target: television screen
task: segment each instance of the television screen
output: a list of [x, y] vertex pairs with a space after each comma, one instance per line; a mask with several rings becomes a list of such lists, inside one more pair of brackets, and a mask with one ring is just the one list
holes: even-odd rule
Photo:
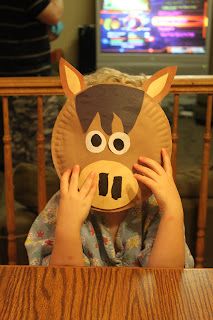
[[179, 54], [206, 54], [206, 32], [208, 24], [207, 11], [207, 1], [193, 0], [176, 0], [172, 1], [162, 0], [102, 0], [99, 14], [100, 22], [100, 52], [105, 53], [156, 53]]

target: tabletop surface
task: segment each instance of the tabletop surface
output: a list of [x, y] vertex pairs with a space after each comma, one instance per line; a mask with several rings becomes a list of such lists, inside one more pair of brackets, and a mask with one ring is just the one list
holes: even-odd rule
[[213, 269], [155, 269], [103, 267], [41, 267], [19, 266], [0, 266], [0, 320], [13, 319], [19, 320], [60, 319], [85, 320], [89, 319], [102, 320], [138, 319], [163, 320], [185, 319], [194, 320], [198, 319], [207, 320], [213, 320]]

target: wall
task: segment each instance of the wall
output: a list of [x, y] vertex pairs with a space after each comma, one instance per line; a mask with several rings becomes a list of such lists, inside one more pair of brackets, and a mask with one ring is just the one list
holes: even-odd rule
[[62, 20], [64, 24], [64, 29], [59, 38], [52, 42], [52, 48], [62, 48], [64, 52], [66, 59], [75, 66], [78, 60], [78, 26], [84, 24], [95, 24], [95, 0], [64, 0], [64, 4], [65, 8], [64, 13]]

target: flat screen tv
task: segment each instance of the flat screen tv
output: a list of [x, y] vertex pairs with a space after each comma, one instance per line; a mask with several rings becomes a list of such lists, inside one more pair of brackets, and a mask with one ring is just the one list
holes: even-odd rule
[[162, 0], [96, 0], [96, 25], [97, 67], [107, 66], [116, 68], [120, 70], [132, 73], [138, 73], [143, 72], [151, 74], [162, 67], [170, 65], [178, 65], [178, 74], [210, 74], [211, 47], [213, 46], [213, 37], [211, 21], [213, 17], [212, 14], [213, 0], [206, 0], [202, 1], [198, 0], [176, 0], [172, 1]]

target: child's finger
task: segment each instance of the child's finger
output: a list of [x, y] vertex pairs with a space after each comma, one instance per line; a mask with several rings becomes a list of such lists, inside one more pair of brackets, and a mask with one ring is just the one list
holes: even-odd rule
[[97, 175], [95, 175], [90, 189], [87, 195], [88, 198], [92, 200], [94, 197], [97, 189], [98, 181]]
[[70, 175], [72, 171], [71, 169], [67, 169], [63, 174], [61, 177], [60, 182], [60, 189], [61, 193], [67, 193], [69, 189], [69, 183]]
[[173, 175], [172, 171], [172, 167], [171, 163], [170, 158], [165, 148], [162, 148], [162, 155], [163, 163], [163, 167], [166, 173], [171, 176]]
[[84, 182], [80, 190], [80, 193], [82, 197], [86, 197], [90, 190], [93, 183], [93, 181], [96, 175], [96, 174], [97, 173], [91, 172], [87, 177]]
[[71, 178], [70, 177], [69, 191], [74, 192], [78, 190], [78, 186], [79, 176], [80, 169], [79, 165], [75, 165], [73, 168]]
[[136, 163], [136, 164], [133, 165], [133, 166], [137, 171], [137, 173], [141, 174], [154, 180], [157, 181], [157, 180], [159, 176], [156, 172], [149, 168], [143, 166]]
[[160, 164], [154, 160], [147, 157], [139, 157], [139, 161], [143, 164], [146, 164], [147, 166], [158, 174], [161, 175], [164, 173], [164, 170]]
[[155, 181], [154, 181], [151, 179], [145, 176], [143, 176], [139, 174], [134, 174], [134, 176], [138, 182], [143, 184], [147, 187], [154, 193], [155, 187], [155, 183], [156, 185]]

